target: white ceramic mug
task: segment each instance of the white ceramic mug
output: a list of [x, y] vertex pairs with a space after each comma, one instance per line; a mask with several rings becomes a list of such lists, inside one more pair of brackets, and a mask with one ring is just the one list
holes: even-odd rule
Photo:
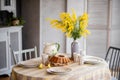
[[86, 56], [85, 50], [80, 50], [80, 55], [85, 56]]
[[78, 62], [79, 61], [78, 57], [80, 54], [76, 52], [73, 53], [74, 62]]
[[47, 54], [43, 54], [41, 55], [42, 59], [42, 63], [45, 64], [48, 60], [48, 55]]
[[82, 55], [78, 55], [78, 61], [79, 65], [85, 64], [84, 63], [83, 56]]

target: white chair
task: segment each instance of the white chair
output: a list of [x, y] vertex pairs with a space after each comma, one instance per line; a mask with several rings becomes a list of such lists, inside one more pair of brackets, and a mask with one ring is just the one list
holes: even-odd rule
[[17, 64], [22, 61], [28, 60], [32, 58], [37, 58], [37, 47], [36, 46], [33, 48], [29, 49], [25, 49], [21, 51], [16, 51], [12, 50], [14, 60], [15, 64]]
[[111, 77], [111, 80], [119, 80], [113, 77]]

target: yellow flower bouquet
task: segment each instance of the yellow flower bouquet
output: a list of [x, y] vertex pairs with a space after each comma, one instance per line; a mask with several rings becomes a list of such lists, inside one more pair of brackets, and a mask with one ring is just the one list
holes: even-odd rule
[[83, 36], [85, 37], [90, 33], [87, 29], [88, 23], [88, 15], [89, 14], [85, 13], [81, 16], [79, 16], [77, 17], [75, 12], [76, 11], [72, 10], [72, 15], [70, 15], [70, 14], [66, 12], [60, 13], [60, 19], [59, 20], [55, 19], [50, 20], [50, 24], [53, 25], [51, 26], [57, 29], [59, 29], [66, 34], [66, 36], [74, 39], [75, 40]]

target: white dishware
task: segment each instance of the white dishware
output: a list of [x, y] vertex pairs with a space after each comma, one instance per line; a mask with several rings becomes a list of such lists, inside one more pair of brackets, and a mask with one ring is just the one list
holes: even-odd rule
[[83, 65], [84, 63], [83, 55], [78, 55], [78, 63], [79, 65]]
[[104, 59], [93, 56], [85, 56], [84, 58], [84, 62], [90, 64], [97, 64], [104, 61]]
[[85, 56], [86, 56], [86, 54], [85, 50], [80, 50], [80, 55]]
[[42, 59], [42, 63], [45, 64], [46, 64], [46, 63], [48, 60], [48, 55], [47, 54], [43, 54], [41, 55]]
[[61, 46], [57, 43], [46, 43], [43, 50], [43, 53], [49, 55], [49, 56], [54, 55], [57, 53], [60, 47]]
[[34, 61], [23, 61], [19, 63], [18, 66], [27, 67], [27, 68], [36, 67], [40, 64], [39, 63]]
[[50, 67], [52, 68], [48, 68], [47, 71], [48, 73], [55, 74], [65, 74], [71, 71], [72, 69], [68, 67]]
[[78, 56], [81, 54], [74, 52], [73, 54], [73, 58], [74, 62], [78, 62], [79, 60], [78, 61]]

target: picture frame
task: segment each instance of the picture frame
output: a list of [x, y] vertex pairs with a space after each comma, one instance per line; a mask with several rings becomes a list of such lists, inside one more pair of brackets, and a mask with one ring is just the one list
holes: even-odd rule
[[11, 4], [11, 0], [4, 0], [4, 5], [6, 6], [10, 6]]
[[1, 10], [6, 10], [10, 11], [10, 12], [15, 10], [15, 0], [0, 0], [1, 2]]

